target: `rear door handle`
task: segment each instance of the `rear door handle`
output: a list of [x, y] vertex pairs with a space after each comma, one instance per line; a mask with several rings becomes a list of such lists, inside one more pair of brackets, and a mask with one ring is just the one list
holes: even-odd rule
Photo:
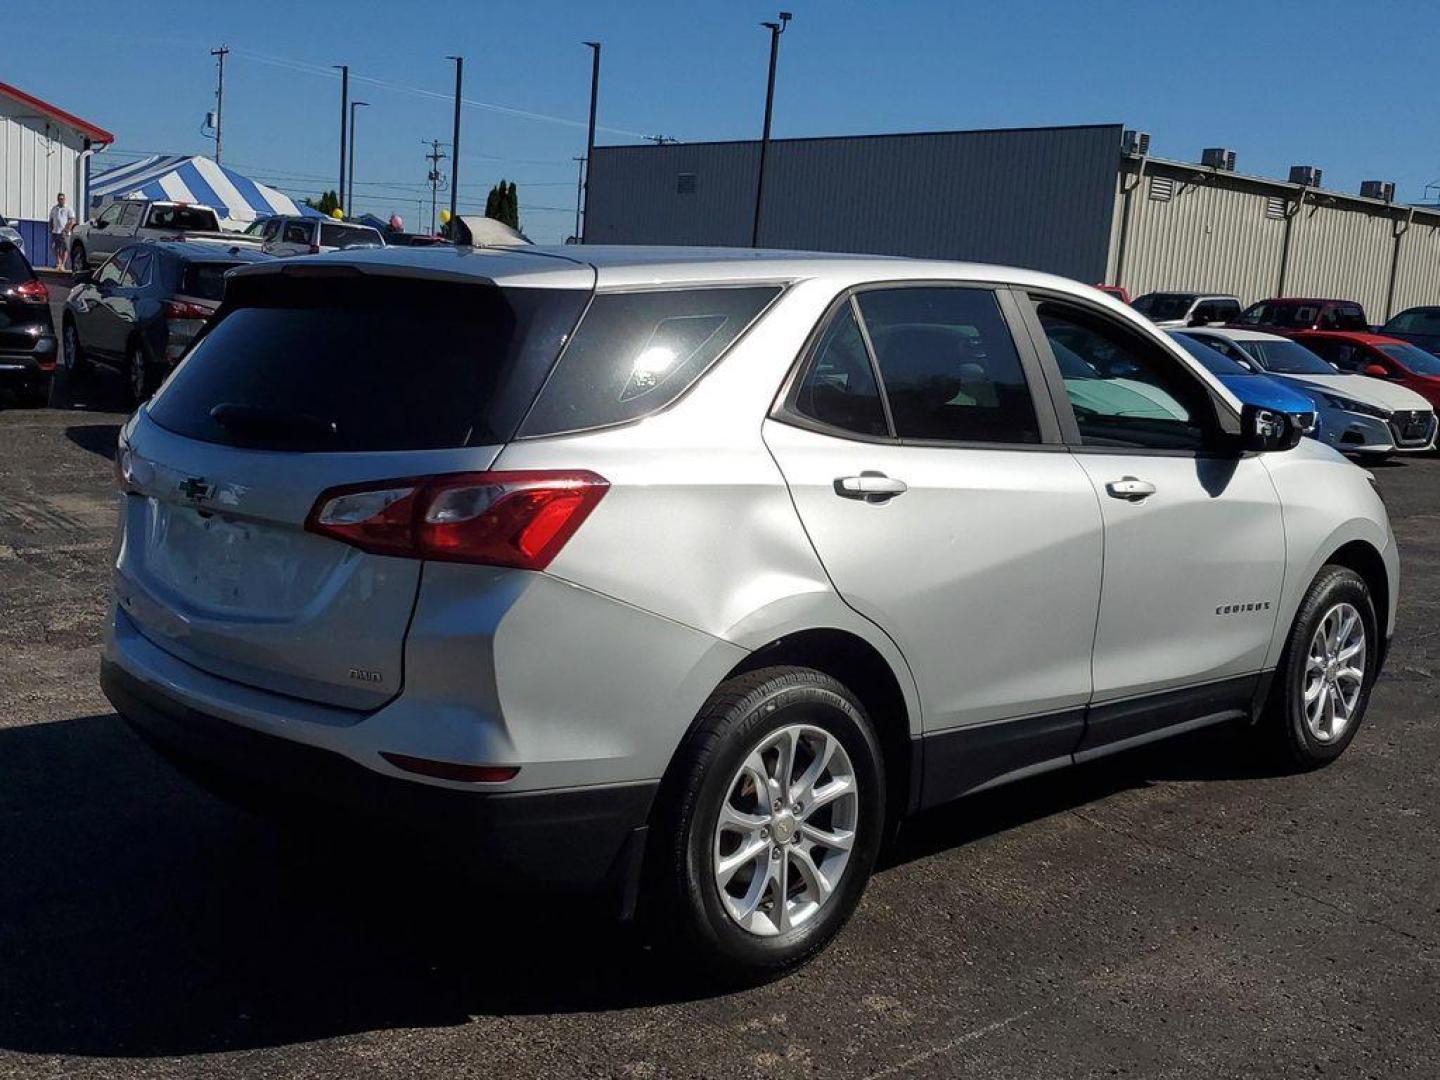
[[1107, 483], [1106, 488], [1108, 494], [1114, 498], [1135, 502], [1143, 500], [1156, 492], [1155, 484], [1131, 476], [1127, 476], [1120, 479]]
[[864, 471], [860, 475], [837, 478], [834, 483], [836, 493], [844, 497], [875, 503], [882, 503], [907, 491], [909, 487], [904, 481], [886, 476], [883, 472], [873, 471]]

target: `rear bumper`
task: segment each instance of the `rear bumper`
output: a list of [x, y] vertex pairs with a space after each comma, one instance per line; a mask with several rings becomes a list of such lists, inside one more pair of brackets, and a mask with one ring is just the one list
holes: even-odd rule
[[35, 382], [49, 379], [55, 370], [58, 355], [56, 338], [52, 335], [41, 335], [35, 340], [33, 345], [22, 350], [0, 347], [0, 381], [13, 382]]
[[648, 782], [524, 792], [458, 789], [411, 782], [375, 772], [340, 754], [251, 729], [194, 708], [130, 674], [111, 660], [102, 660], [101, 688], [117, 710], [147, 743], [208, 790], [247, 803], [260, 802], [283, 811], [337, 812], [358, 831], [397, 832], [444, 853], [448, 861], [484, 871], [496, 884], [583, 890], [611, 887], [628, 896], [638, 873], [646, 823], [658, 783]]

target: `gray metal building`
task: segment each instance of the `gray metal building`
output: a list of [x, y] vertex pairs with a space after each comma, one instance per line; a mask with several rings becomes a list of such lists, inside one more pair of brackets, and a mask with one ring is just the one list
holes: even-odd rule
[[[1147, 140], [1129, 136], [1120, 124], [774, 140], [769, 153], [760, 225], [760, 246], [910, 255], [1004, 263], [1047, 270], [1085, 281], [1119, 283], [1135, 294], [1157, 289], [1200, 289], [1232, 293], [1247, 301], [1275, 295], [1319, 295], [1358, 299], [1376, 321], [1415, 303], [1440, 303], [1440, 210], [1394, 204], [1382, 187], [1369, 196], [1325, 190], [1317, 170], [1297, 170], [1294, 183], [1237, 173], [1233, 153], [1205, 154], [1209, 165], [1149, 157]], [[750, 246], [760, 144], [732, 142], [597, 147], [588, 185], [586, 242]]]

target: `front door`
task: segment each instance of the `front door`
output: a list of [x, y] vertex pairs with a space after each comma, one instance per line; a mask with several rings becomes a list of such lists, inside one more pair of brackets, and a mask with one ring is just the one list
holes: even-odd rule
[[1105, 525], [1104, 578], [1093, 660], [1094, 700], [1083, 750], [1144, 736], [1155, 729], [1248, 705], [1272, 640], [1285, 564], [1285, 541], [1278, 496], [1261, 457], [1217, 452], [1215, 406], [1207, 386], [1181, 359], [1143, 333], [1098, 308], [1065, 300], [1037, 298], [1036, 314], [1055, 359], [1074, 421], [1062, 417], [1074, 443], [1074, 455], [1098, 495]]
[[1090, 660], [1100, 588], [1102, 525], [1098, 501], [1084, 471], [1062, 443], [1050, 401], [1031, 392], [1040, 377], [1032, 355], [1022, 360], [996, 293], [988, 288], [916, 286], [863, 289], [836, 309], [776, 417], [765, 424], [765, 439], [785, 475], [801, 519], [841, 598], [895, 640], [913, 672], [924, 709], [927, 802], [946, 798], [1023, 769], [1067, 762], [1083, 727], [1083, 709], [1091, 693]]

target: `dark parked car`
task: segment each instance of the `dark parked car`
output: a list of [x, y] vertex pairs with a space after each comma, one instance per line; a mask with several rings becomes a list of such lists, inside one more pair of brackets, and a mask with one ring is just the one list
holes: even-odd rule
[[1440, 355], [1440, 306], [1420, 306], [1410, 308], [1395, 315], [1381, 328], [1380, 333], [1388, 337], [1406, 341], [1434, 354]]
[[150, 396], [218, 307], [223, 294], [225, 272], [239, 265], [269, 260], [269, 256], [249, 248], [182, 242], [141, 242], [125, 246], [92, 273], [80, 273], [66, 302], [63, 320], [64, 366], [77, 376], [85, 373], [94, 362], [114, 367], [126, 375], [132, 399], [138, 405]]
[[57, 345], [47, 290], [18, 246], [8, 240], [0, 239], [0, 385], [16, 388], [24, 404], [44, 405], [47, 401], [57, 355]]
[[1368, 333], [1371, 329], [1362, 305], [1357, 302], [1349, 300], [1314, 298], [1273, 298], [1254, 303], [1226, 324], [1231, 327], [1273, 333], [1288, 336], [1308, 331], [1339, 331]]

